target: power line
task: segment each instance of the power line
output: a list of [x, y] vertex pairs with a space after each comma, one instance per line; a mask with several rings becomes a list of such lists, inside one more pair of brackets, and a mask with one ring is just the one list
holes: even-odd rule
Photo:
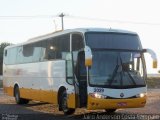
[[24, 19], [22, 18], [26, 19], [30, 18], [28, 19], [33, 18], [51, 18], [58, 17], [58, 15], [33, 15], [31, 16], [0, 16], [0, 19], [22, 19], [20, 18]]
[[[62, 13], [59, 15], [40, 15], [24, 16], [0, 16], [0, 19], [28, 19], [41, 18], [39, 19], [46, 18], [52, 18], [50, 19], [61, 17], [61, 22], [62, 20], [63, 21], [63, 18], [64, 16], [75, 19], [80, 19], [87, 20], [96, 21], [109, 22], [123, 24], [132, 24], [145, 25], [156, 26], [156, 25], [160, 26], [160, 23], [143, 22], [139, 21], [141, 22], [132, 21], [118, 20], [111, 19], [95, 18], [88, 17], [78, 16], [68, 15], [66, 16], [66, 15]], [[64, 25], [64, 24], [63, 22], [62, 23], [62, 29]]]
[[127, 21], [123, 20], [125, 21], [121, 20], [113, 20], [109, 19], [95, 18], [86, 17], [76, 16], [69, 16], [69, 17], [77, 19], [81, 19], [90, 20], [97, 21], [108, 22], [117, 23], [124, 24], [128, 23], [129, 24], [133, 24], [146, 25], [155, 25], [153, 26], [157, 25], [160, 25], [160, 23], [156, 23], [144, 22], [139, 22], [131, 21]]

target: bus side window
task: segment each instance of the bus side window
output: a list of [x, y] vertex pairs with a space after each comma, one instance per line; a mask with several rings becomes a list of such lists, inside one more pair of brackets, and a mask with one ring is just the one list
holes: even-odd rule
[[55, 39], [57, 38], [51, 38], [49, 39], [48, 40], [48, 59], [56, 59], [56, 43]]
[[41, 42], [37, 42], [33, 44], [33, 57], [32, 61], [35, 62], [36, 62], [40, 61], [41, 55]]
[[84, 48], [84, 44], [82, 35], [80, 34], [73, 34], [72, 37], [72, 51], [77, 51], [83, 48]]
[[41, 41], [41, 54], [40, 61], [46, 61], [48, 58], [48, 53], [47, 44], [47, 40], [43, 40], [45, 41]]
[[9, 64], [15, 64], [16, 62], [17, 48], [15, 46], [14, 48], [10, 48], [9, 50], [9, 54], [8, 59]]
[[7, 50], [5, 50], [5, 56], [7, 56]]
[[72, 48], [73, 58], [74, 64], [75, 72], [77, 72], [76, 69], [77, 68], [78, 56], [79, 51], [83, 49], [84, 48], [84, 44], [82, 35], [77, 33], [76, 34], [72, 34]]
[[18, 46], [17, 48], [17, 52], [16, 63], [19, 63], [17, 64], [22, 63], [23, 63], [23, 47], [22, 46]]
[[56, 52], [56, 59], [65, 59], [67, 54], [70, 52], [70, 35], [68, 34], [67, 34], [57, 37], [56, 42], [56, 46], [57, 44], [56, 49], [57, 47]]
[[66, 35], [62, 35], [57, 37], [50, 38], [48, 41], [48, 59], [64, 59], [67, 53], [70, 52], [70, 38], [69, 34], [64, 34]]
[[77, 63], [75, 69], [75, 73], [79, 81], [80, 80], [85, 80], [87, 75], [87, 73], [85, 65], [85, 56], [84, 51], [82, 51], [78, 53]]
[[22, 54], [23, 63], [27, 63], [32, 62], [33, 56], [33, 44], [25, 44], [27, 45], [23, 45], [23, 49]]
[[67, 76], [67, 82], [72, 85], [73, 83], [73, 71], [72, 62], [71, 53], [68, 53], [66, 56], [66, 67], [67, 69], [66, 68], [67, 72], [66, 74], [67, 74], [66, 78]]
[[8, 50], [5, 50], [4, 53], [4, 63], [7, 64], [8, 64], [8, 56], [9, 58], [8, 54]]

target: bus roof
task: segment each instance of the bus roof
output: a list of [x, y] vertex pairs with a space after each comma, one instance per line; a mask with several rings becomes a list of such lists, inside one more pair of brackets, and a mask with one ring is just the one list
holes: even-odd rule
[[48, 38], [53, 37], [64, 34], [78, 32], [82, 33], [89, 32], [107, 32], [112, 33], [110, 32], [115, 33], [120, 33], [129, 34], [133, 34], [137, 35], [137, 33], [135, 32], [124, 30], [120, 29], [104, 28], [77, 28], [75, 29], [71, 29], [63, 30], [62, 32], [62, 30], [54, 32], [40, 36], [32, 38], [25, 42], [21, 43], [15, 45], [7, 46], [5, 49], [13, 47], [22, 45], [32, 43], [34, 42], [43, 40]]

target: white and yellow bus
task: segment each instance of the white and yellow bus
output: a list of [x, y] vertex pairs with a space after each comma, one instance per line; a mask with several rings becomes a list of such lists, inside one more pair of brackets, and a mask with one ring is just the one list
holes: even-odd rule
[[4, 91], [9, 95], [15, 97], [16, 104], [26, 104], [31, 100], [42, 101], [58, 105], [60, 111], [62, 111], [66, 114], [73, 114], [76, 108], [86, 108], [89, 110], [104, 109], [108, 112], [113, 112], [117, 109], [122, 108], [129, 108], [144, 107], [146, 103], [147, 86], [146, 83], [146, 66], [144, 57], [144, 53], [146, 52], [150, 53], [153, 60], [153, 67], [156, 68], [157, 64], [157, 59], [155, 53], [149, 49], [143, 49], [139, 38], [137, 34], [133, 32], [113, 29], [103, 29], [99, 28], [95, 29], [78, 29], [66, 30], [53, 33], [31, 39], [24, 43], [6, 47], [4, 51], [3, 78]]

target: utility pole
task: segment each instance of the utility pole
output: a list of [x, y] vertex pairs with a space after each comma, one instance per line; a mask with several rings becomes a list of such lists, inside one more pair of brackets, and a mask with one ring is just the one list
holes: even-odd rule
[[65, 16], [64, 13], [62, 13], [58, 16], [62, 18], [61, 19], [62, 30], [64, 30], [64, 29], [63, 17]]

